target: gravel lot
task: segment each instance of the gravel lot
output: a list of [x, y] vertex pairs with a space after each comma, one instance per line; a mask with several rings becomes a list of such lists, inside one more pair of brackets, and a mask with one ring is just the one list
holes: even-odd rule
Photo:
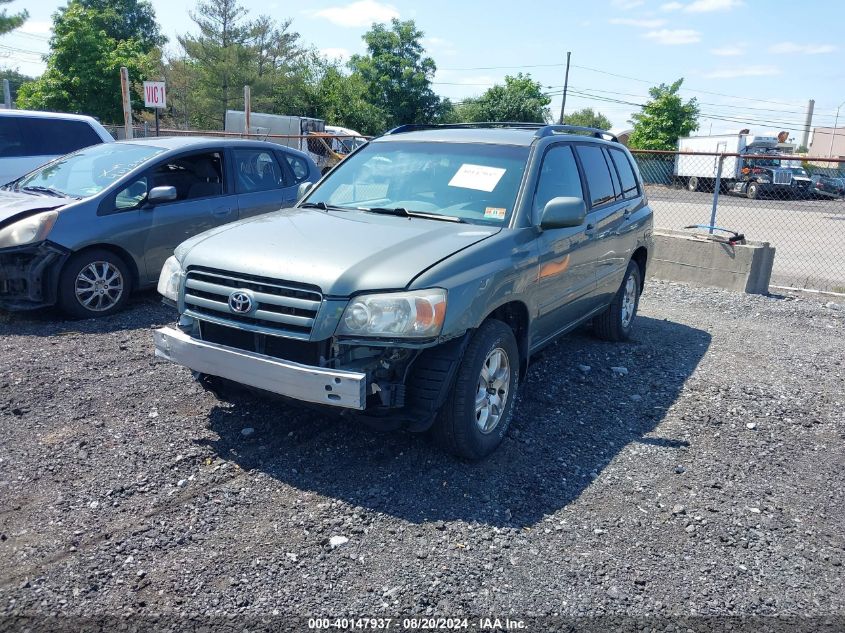
[[223, 402], [193, 383], [187, 371], [152, 358], [151, 328], [171, 321], [174, 314], [148, 293], [112, 321], [62, 322], [51, 313], [0, 317], [0, 612], [0, 630], [21, 624], [10, 615], [133, 616], [134, 623], [154, 614], [268, 616], [275, 613], [306, 615], [580, 616], [589, 615], [845, 615], [845, 455], [845, 306], [813, 298], [747, 296], [651, 281], [643, 299], [634, 342], [622, 345], [598, 342], [586, 330], [574, 333], [536, 359], [523, 390], [514, 426], [499, 451], [482, 463], [456, 462], [419, 435], [379, 432], [247, 394], [229, 394]]

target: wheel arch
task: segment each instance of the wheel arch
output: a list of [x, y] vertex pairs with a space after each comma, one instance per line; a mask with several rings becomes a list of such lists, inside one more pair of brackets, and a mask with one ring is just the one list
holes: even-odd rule
[[[121, 247], [107, 243], [94, 243], [86, 246], [78, 250], [72, 252], [70, 257], [63, 264], [62, 271], [67, 265], [71, 258], [79, 254], [94, 250], [106, 250], [119, 257], [125, 263], [129, 270], [131, 277], [132, 289], [138, 290], [140, 283], [140, 272], [137, 263], [128, 251]], [[59, 277], [57, 275], [57, 284]]]
[[637, 264], [640, 271], [640, 293], [643, 290], [645, 281], [646, 272], [648, 257], [648, 252], [645, 246], [640, 246], [632, 253], [631, 260]]
[[516, 339], [520, 357], [520, 377], [524, 378], [527, 371], [529, 342], [530, 320], [529, 311], [527, 305], [521, 301], [510, 301], [499, 306], [486, 315], [482, 322], [491, 319], [496, 319], [503, 322], [511, 328]]

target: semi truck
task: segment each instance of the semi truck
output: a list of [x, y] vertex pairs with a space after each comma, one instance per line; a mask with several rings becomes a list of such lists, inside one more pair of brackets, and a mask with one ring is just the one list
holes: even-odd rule
[[[307, 152], [324, 174], [361, 143], [366, 141], [359, 133], [348, 129], [329, 126], [321, 119], [307, 117], [261, 113], [250, 113], [250, 134], [260, 135], [263, 139]], [[243, 111], [227, 110], [224, 130], [230, 132], [245, 133], [245, 115]]]
[[720, 180], [720, 187], [723, 191], [743, 195], [753, 199], [763, 196], [788, 197], [800, 197], [810, 195], [810, 178], [806, 171], [787, 159], [780, 159], [784, 155], [779, 147], [779, 137], [756, 135], [743, 132], [736, 134], [688, 137], [678, 139], [678, 150], [674, 166], [674, 176], [684, 184], [690, 191], [713, 190], [717, 177], [720, 154], [737, 154], [745, 156], [730, 155], [723, 158]]

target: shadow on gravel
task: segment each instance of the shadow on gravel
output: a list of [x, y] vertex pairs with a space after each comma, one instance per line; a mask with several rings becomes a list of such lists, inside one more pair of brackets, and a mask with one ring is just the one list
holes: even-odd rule
[[[209, 424], [220, 439], [201, 442], [214, 448], [221, 458], [234, 462], [245, 470], [260, 469], [288, 486], [414, 522], [461, 520], [499, 526], [528, 527], [575, 500], [619, 451], [632, 441], [680, 453], [689, 443], [675, 438], [646, 437], [660, 422], [709, 347], [710, 334], [674, 322], [638, 317], [636, 340], [623, 345], [600, 342], [582, 331], [568, 336], [537, 358], [530, 370], [509, 435], [496, 453], [480, 463], [467, 463], [448, 456], [423, 436], [406, 433], [378, 433], [347, 419], [292, 409], [284, 403], [240, 392], [212, 409]], [[617, 375], [610, 367], [627, 367], [628, 375]], [[240, 432], [247, 427], [255, 430], [246, 437]], [[590, 371], [579, 370], [579, 365], [590, 365]]]
[[176, 310], [162, 304], [160, 297], [153, 289], [135, 293], [123, 311], [108, 317], [79, 320], [67, 320], [57, 309], [51, 308], [20, 312], [11, 312], [0, 310], [0, 335], [51, 336], [73, 333], [105, 333], [149, 327], [175, 321], [177, 317]]

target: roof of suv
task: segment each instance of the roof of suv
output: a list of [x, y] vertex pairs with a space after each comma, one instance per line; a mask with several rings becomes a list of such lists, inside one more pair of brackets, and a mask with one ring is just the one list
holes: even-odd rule
[[[478, 123], [476, 124], [413, 125], [404, 125], [392, 130], [375, 140], [382, 142], [405, 141], [484, 143], [506, 145], [529, 146], [539, 138], [550, 136], [573, 136], [578, 139], [591, 138], [607, 138], [607, 140], [617, 141], [615, 136], [603, 130], [576, 126], [516, 123]], [[587, 137], [579, 133], [590, 133]]]
[[92, 121], [96, 121], [96, 118], [86, 115], [67, 113], [63, 113], [43, 111], [8, 109], [0, 109], [0, 116], [22, 117], [69, 120]]

